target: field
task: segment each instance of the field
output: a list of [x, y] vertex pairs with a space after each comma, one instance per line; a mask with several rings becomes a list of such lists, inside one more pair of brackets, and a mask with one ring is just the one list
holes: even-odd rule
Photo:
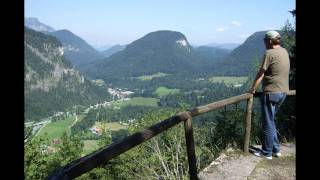
[[170, 75], [171, 74], [159, 73], [161, 72], [151, 75], [147, 75], [136, 77], [137, 79], [145, 81], [146, 80], [152, 80], [154, 78], [158, 77], [162, 77]]
[[165, 87], [158, 87], [155, 93], [159, 96], [159, 97], [168, 95], [170, 94], [179, 93], [179, 89], [169, 89]]
[[[105, 123], [97, 122], [96, 121], [95, 126], [105, 129], [103, 128], [108, 129], [112, 131], [116, 131], [121, 129], [125, 129], [128, 127], [122, 125], [117, 122], [109, 123]], [[84, 144], [83, 151], [83, 155], [85, 155], [90, 153], [96, 150], [97, 150], [98, 146], [98, 140], [83, 140]]]
[[234, 77], [236, 76], [216, 76], [209, 78], [209, 82], [215, 83], [219, 82], [222, 83], [222, 81], [225, 85], [230, 86], [240, 84], [244, 84], [248, 79], [248, 77], [246, 76]]
[[117, 101], [113, 103], [113, 106], [122, 107], [131, 105], [132, 106], [152, 106], [156, 107], [158, 106], [157, 103], [159, 100], [160, 99], [152, 98], [135, 97], [131, 99], [126, 101]]
[[85, 155], [86, 155], [98, 149], [98, 141], [96, 140], [83, 140], [84, 145], [82, 154]]
[[97, 80], [93, 80], [93, 81], [96, 85], [101, 86], [105, 85], [105, 82], [101, 79], [95, 79]]
[[124, 126], [118, 123], [119, 122], [106, 123], [96, 122], [95, 125], [96, 126], [111, 130], [112, 131], [116, 131], [122, 129], [126, 129], [127, 127], [128, 126]]
[[75, 117], [70, 117], [63, 120], [58, 120], [58, 121], [47, 124], [39, 133], [38, 136], [44, 136], [45, 133], [49, 134], [48, 135], [49, 140], [51, 140], [55, 138], [59, 138], [62, 136], [65, 131], [69, 134], [70, 134], [70, 127], [75, 119]]

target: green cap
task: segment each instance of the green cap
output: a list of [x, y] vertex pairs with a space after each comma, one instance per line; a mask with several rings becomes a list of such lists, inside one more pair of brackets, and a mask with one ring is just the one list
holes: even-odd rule
[[281, 36], [280, 35], [277, 31], [275, 31], [271, 30], [271, 31], [266, 32], [265, 37], [267, 39], [274, 39], [279, 38], [279, 40]]

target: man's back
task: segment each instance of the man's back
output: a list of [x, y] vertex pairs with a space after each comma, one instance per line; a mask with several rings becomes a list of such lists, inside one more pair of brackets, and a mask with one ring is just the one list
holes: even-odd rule
[[262, 84], [263, 86], [263, 90], [266, 92], [285, 92], [289, 91], [289, 77], [290, 65], [289, 56], [286, 49], [285, 49], [281, 47], [277, 47], [279, 48], [272, 49], [268, 49], [266, 52], [263, 67], [265, 70], [265, 72]]

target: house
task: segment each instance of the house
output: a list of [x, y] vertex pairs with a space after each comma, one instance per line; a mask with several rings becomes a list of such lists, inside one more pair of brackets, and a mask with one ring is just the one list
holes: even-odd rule
[[95, 134], [101, 135], [102, 134], [102, 130], [101, 129], [96, 127], [92, 127], [91, 129], [90, 127], [90, 131]]
[[61, 144], [61, 140], [56, 138], [52, 140], [52, 143], [55, 144]]

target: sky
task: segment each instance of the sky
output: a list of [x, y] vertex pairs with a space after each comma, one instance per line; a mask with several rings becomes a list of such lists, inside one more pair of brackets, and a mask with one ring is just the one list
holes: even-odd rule
[[183, 33], [191, 45], [203, 45], [213, 43], [243, 43], [247, 37], [257, 31], [272, 30], [277, 30], [284, 26], [287, 20], [292, 23], [294, 20], [292, 16], [288, 11], [295, 9], [296, 5], [295, 0], [270, 0], [266, 1], [260, 0], [25, 0], [25, 17], [34, 17], [38, 18], [40, 22], [50, 26], [56, 30], [67, 29], [80, 37], [96, 48], [118, 44], [123, 45], [128, 44], [138, 39], [151, 32], [162, 30], [168, 30], [177, 31]]

